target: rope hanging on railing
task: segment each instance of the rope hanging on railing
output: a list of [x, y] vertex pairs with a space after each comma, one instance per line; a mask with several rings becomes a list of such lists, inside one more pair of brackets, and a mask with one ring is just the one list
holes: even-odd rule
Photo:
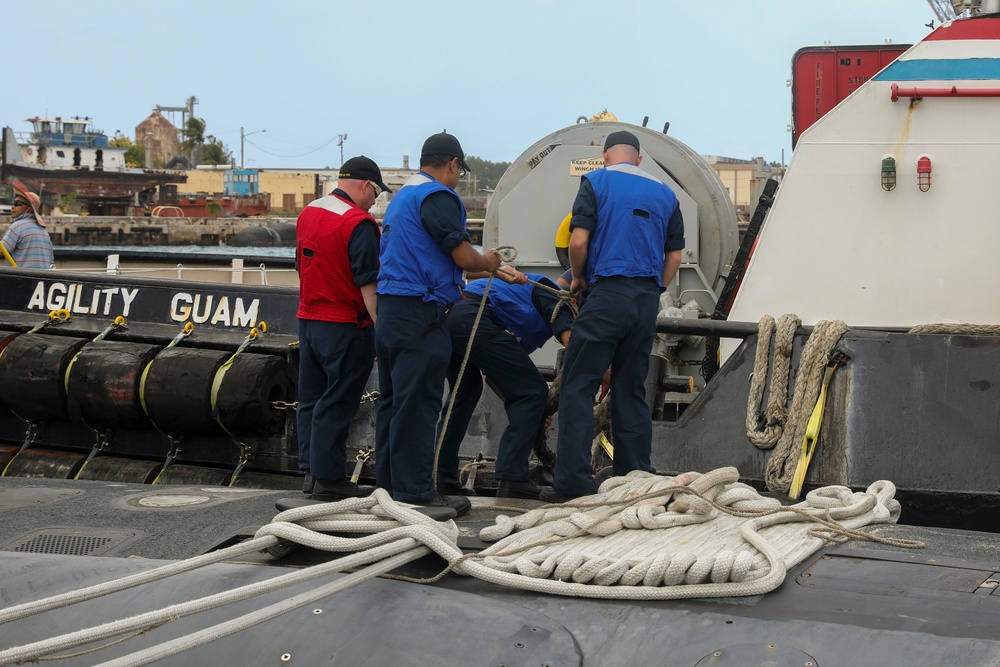
[[951, 323], [932, 323], [913, 327], [906, 333], [913, 334], [942, 334], [965, 335], [992, 336], [1000, 336], [1000, 325], [973, 324]]
[[[767, 488], [773, 491], [787, 492], [791, 486], [801, 450], [797, 445], [802, 442], [808, 422], [820, 392], [823, 375], [831, 353], [848, 327], [844, 322], [837, 320], [823, 320], [816, 324], [803, 349], [795, 377], [791, 407], [786, 410], [789, 378], [795, 331], [800, 322], [797, 316], [786, 314], [781, 317], [776, 328], [772, 317], [766, 315], [760, 319], [754, 369], [751, 376], [746, 421], [748, 438], [758, 447], [764, 449], [773, 448], [765, 473]], [[767, 407], [763, 414], [759, 410], [768, 374], [768, 359], [772, 336], [774, 340], [774, 361]]]

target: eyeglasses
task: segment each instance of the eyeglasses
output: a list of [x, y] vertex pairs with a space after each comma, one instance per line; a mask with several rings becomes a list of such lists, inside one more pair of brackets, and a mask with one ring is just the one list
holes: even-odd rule
[[375, 199], [376, 199], [380, 196], [383, 191], [383, 189], [377, 185], [377, 184], [372, 181], [369, 181], [369, 183], [372, 187], [375, 194]]
[[467, 174], [466, 170], [462, 164], [462, 159], [456, 157], [455, 160], [457, 160], [457, 166], [458, 164], [460, 178], [464, 178]]
[[13, 208], [18, 207], [26, 207], [29, 205], [27, 201], [14, 199], [11, 203], [11, 207]]

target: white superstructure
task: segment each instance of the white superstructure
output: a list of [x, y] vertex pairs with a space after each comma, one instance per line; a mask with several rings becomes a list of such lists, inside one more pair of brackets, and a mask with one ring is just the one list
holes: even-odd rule
[[825, 319], [840, 319], [852, 326], [906, 327], [933, 322], [1000, 323], [1000, 275], [996, 256], [1000, 241], [1000, 186], [996, 168], [1000, 152], [1000, 17], [987, 16], [945, 23], [847, 98], [801, 135], [728, 319], [754, 322], [765, 314], [796, 313], [806, 325]]

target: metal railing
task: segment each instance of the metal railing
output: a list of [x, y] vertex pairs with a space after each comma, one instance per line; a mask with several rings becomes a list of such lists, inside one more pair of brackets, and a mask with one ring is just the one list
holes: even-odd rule
[[229, 282], [233, 284], [244, 284], [244, 274], [251, 273], [259, 273], [259, 285], [270, 285], [268, 274], [284, 274], [295, 273], [295, 268], [268, 268], [264, 262], [256, 266], [245, 267], [243, 258], [235, 258], [231, 261], [229, 266], [186, 265], [179, 263], [174, 266], [141, 267], [123, 267], [120, 263], [120, 255], [113, 254], [108, 256], [106, 267], [60, 267], [60, 271], [85, 274], [110, 274], [119, 276], [130, 275], [149, 275], [175, 272], [177, 280], [185, 280], [185, 273], [226, 273], [230, 274]]

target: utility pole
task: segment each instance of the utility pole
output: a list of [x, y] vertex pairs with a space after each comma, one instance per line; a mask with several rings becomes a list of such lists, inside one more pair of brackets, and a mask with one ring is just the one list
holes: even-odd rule
[[240, 137], [241, 141], [240, 146], [240, 169], [244, 169], [244, 145], [245, 137], [260, 132], [266, 132], [266, 128], [248, 133], [244, 133], [244, 129], [242, 126], [240, 129]]
[[347, 133], [343, 134], [337, 134], [338, 140], [337, 144], [340, 149], [340, 166], [342, 167], [344, 162], [343, 151], [343, 144], [347, 137]]

